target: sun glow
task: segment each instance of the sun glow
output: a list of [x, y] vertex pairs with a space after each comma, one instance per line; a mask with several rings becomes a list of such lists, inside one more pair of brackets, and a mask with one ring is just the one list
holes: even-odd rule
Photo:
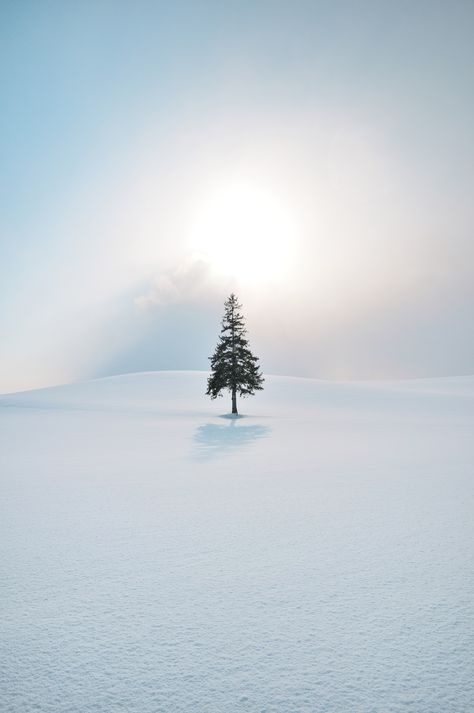
[[258, 186], [245, 182], [236, 182], [215, 190], [199, 201], [191, 224], [190, 237], [191, 248], [209, 262], [217, 272], [234, 277], [243, 282], [252, 282], [264, 280], [280, 279], [288, 272], [294, 255], [297, 230], [295, 221], [282, 200], [274, 194]]

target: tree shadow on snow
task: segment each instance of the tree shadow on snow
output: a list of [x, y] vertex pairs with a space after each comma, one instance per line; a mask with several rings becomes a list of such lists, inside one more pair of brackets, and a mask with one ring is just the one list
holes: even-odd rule
[[268, 436], [271, 430], [269, 427], [260, 425], [251, 425], [245, 426], [237, 424], [240, 417], [226, 417], [230, 422], [226, 425], [221, 425], [208, 423], [198, 427], [194, 435], [195, 455], [198, 459], [208, 459], [229, 453], [240, 449], [261, 438]]

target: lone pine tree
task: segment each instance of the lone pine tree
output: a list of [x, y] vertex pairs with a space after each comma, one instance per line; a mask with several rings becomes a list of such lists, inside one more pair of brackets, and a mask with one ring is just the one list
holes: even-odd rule
[[243, 317], [239, 311], [241, 307], [235, 294], [232, 293], [225, 303], [225, 310], [220, 337], [214, 353], [210, 358], [211, 364], [211, 374], [208, 379], [207, 394], [213, 399], [221, 395], [222, 390], [229, 390], [232, 396], [232, 413], [237, 415], [237, 394], [244, 396], [253, 395], [255, 391], [262, 390], [264, 379], [260, 371], [257, 357], [253, 356], [248, 346], [248, 341], [245, 337], [246, 331]]

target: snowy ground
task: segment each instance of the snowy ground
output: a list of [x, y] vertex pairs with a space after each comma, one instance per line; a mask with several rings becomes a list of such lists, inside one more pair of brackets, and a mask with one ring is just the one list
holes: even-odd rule
[[268, 378], [265, 392], [240, 404], [246, 416], [237, 420], [222, 417], [229, 400], [210, 402], [204, 396], [204, 373], [164, 372], [110, 378], [82, 384], [0, 397], [1, 533], [0, 709], [4, 712], [99, 713], [389, 713], [461, 713], [474, 711], [473, 541], [474, 377], [377, 384], [332, 383], [279, 377]]

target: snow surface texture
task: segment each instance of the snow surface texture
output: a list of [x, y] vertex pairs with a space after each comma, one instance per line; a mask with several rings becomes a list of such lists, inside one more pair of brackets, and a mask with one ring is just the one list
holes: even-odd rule
[[98, 713], [319, 713], [460, 713], [474, 710], [473, 571], [473, 465], [474, 377], [390, 383], [333, 383], [269, 376], [264, 392], [239, 404], [246, 417], [235, 419], [222, 417], [230, 402], [206, 400], [204, 373], [165, 372], [132, 375], [0, 397], [1, 471], [1, 711], [6, 712]]

